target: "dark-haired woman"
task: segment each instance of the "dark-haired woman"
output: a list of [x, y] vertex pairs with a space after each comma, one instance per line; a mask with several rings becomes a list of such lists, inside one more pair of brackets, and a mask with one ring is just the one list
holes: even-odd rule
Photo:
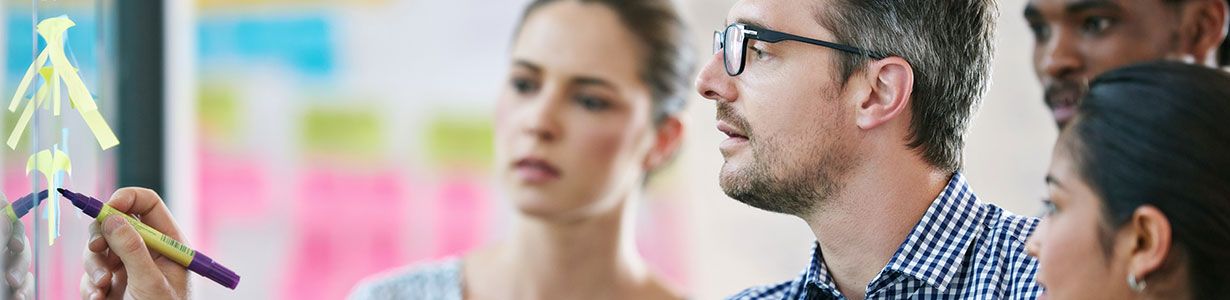
[[1040, 260], [1039, 279], [1049, 299], [1227, 299], [1230, 295], [1230, 75], [1222, 71], [1190, 65], [1158, 62], [1130, 66], [1103, 74], [1093, 81], [1073, 123], [1064, 129], [1054, 151], [1047, 182], [1050, 192], [1046, 216], [1026, 248]]
[[668, 161], [680, 143], [683, 128], [678, 116], [683, 100], [679, 94], [688, 84], [688, 62], [682, 54], [683, 32], [681, 21], [668, 0], [539, 1], [528, 6], [511, 47], [511, 71], [497, 108], [496, 137], [498, 176], [515, 208], [515, 226], [506, 240], [481, 248], [462, 257], [394, 271], [363, 281], [351, 295], [352, 299], [675, 299], [680, 295], [652, 273], [638, 253], [633, 239], [633, 208], [651, 171]]

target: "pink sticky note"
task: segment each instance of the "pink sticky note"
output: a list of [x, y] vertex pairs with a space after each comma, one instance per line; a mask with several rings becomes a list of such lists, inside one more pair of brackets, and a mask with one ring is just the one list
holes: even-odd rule
[[462, 173], [449, 176], [443, 180], [438, 188], [438, 195], [434, 200], [436, 210], [433, 217], [435, 221], [436, 250], [433, 256], [438, 257], [454, 255], [459, 255], [482, 242], [489, 214], [488, 201], [489, 193], [481, 178]]
[[232, 154], [220, 153], [208, 147], [201, 147], [198, 152], [198, 210], [200, 214], [200, 238], [194, 242], [202, 250], [212, 249], [213, 232], [221, 222], [230, 222], [254, 219], [267, 215], [269, 199], [269, 184], [267, 166], [260, 160], [245, 154]]
[[405, 234], [405, 206], [408, 195], [398, 172], [390, 170], [365, 170], [331, 169], [327, 167], [310, 167], [303, 173], [299, 186], [298, 205], [291, 208], [296, 211], [294, 225], [295, 242], [289, 251], [292, 255], [283, 286], [283, 297], [290, 299], [342, 299], [355, 283], [367, 276], [405, 263], [402, 241]]

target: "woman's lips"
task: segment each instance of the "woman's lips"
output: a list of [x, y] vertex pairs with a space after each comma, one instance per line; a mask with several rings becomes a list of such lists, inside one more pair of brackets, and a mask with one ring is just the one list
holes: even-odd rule
[[534, 158], [525, 158], [516, 161], [513, 165], [513, 170], [515, 175], [526, 183], [537, 184], [546, 183], [558, 179], [561, 175], [559, 170], [548, 162], [542, 159]]

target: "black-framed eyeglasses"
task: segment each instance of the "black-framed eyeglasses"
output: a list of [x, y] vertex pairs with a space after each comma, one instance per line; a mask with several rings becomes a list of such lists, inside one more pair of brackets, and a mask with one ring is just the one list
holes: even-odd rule
[[[875, 59], [884, 59], [886, 55], [879, 53], [841, 44], [814, 39], [767, 29], [745, 24], [734, 23], [726, 27], [724, 31], [714, 31], [713, 54], [723, 51], [723, 60], [726, 71], [730, 76], [736, 76], [742, 73], [745, 65], [747, 47], [749, 38], [771, 43], [787, 40], [797, 41], [829, 48], [853, 54], [865, 56]], [[731, 44], [735, 47], [726, 47]]]

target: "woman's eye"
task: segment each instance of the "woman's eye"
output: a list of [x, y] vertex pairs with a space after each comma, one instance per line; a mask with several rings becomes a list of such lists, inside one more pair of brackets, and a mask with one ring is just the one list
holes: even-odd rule
[[1043, 199], [1042, 202], [1043, 206], [1043, 210], [1041, 216], [1043, 217], [1047, 217], [1053, 215], [1057, 210], [1057, 208], [1053, 201], [1048, 198], [1049, 199]]
[[531, 93], [537, 89], [537, 84], [530, 80], [522, 78], [512, 78], [511, 83], [512, 87], [516, 90], [518, 94], [527, 94]]
[[1113, 20], [1109, 18], [1103, 17], [1087, 17], [1082, 25], [1082, 29], [1085, 33], [1092, 34], [1098, 34], [1102, 33], [1108, 29], [1113, 25]]
[[609, 108], [610, 104], [607, 100], [597, 97], [580, 95], [582, 96], [576, 96], [575, 101], [585, 109], [592, 111], [601, 111]]

